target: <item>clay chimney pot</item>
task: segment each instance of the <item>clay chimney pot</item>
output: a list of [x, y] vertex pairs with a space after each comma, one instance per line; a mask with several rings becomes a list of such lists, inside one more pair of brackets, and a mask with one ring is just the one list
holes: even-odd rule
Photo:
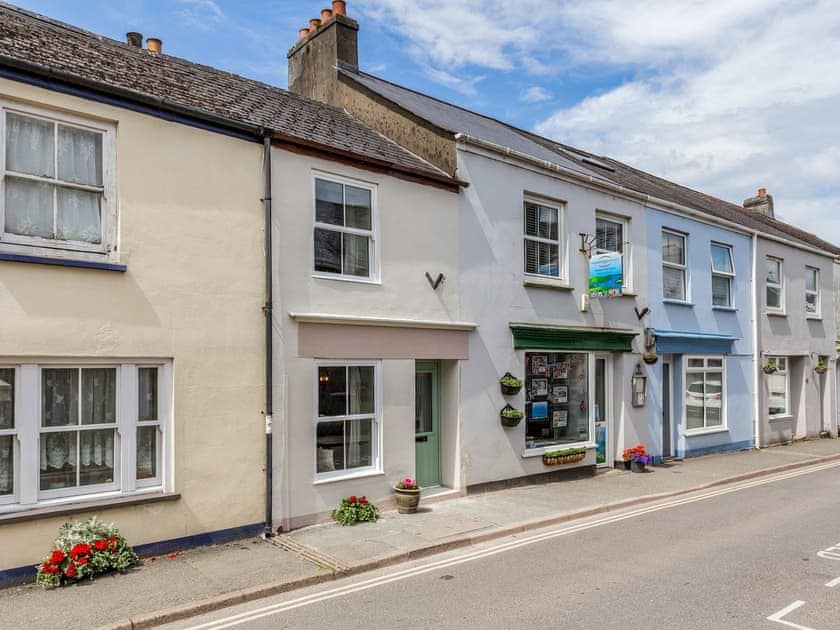
[[307, 37], [309, 33], [309, 29], [310, 28], [307, 27], [299, 29], [299, 39], [302, 40]]
[[345, 0], [333, 0], [332, 5], [332, 13], [335, 15], [340, 15], [347, 16], [346, 9], [346, 4]]
[[148, 51], [152, 53], [158, 54], [162, 54], [162, 40], [158, 38], [147, 38], [146, 42]]
[[767, 195], [767, 193], [766, 188], [759, 188], [758, 191], [758, 196], [762, 197]]
[[315, 32], [317, 31], [320, 26], [321, 23], [319, 19], [315, 18], [309, 20], [309, 29], [310, 33]]
[[321, 10], [321, 22], [322, 24], [328, 20], [331, 19], [332, 15], [332, 10], [328, 8], [325, 8]]
[[143, 37], [141, 33], [132, 31], [126, 33], [126, 39], [128, 44], [133, 47], [138, 48], [142, 48], [142, 43]]

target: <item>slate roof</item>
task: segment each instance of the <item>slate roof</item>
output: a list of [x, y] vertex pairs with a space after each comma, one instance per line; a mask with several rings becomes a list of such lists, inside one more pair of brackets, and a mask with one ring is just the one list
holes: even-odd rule
[[304, 142], [358, 155], [386, 163], [396, 168], [455, 183], [451, 177], [436, 167], [369, 128], [340, 109], [297, 95], [283, 89], [166, 54], [152, 54], [145, 50], [0, 2], [0, 66], [15, 67], [22, 62], [36, 66], [46, 75], [71, 80], [77, 78], [101, 87], [106, 93], [112, 88], [142, 98], [153, 97], [164, 110], [167, 104], [189, 108], [229, 121], [255, 127], [264, 127]]
[[[339, 69], [342, 75], [443, 130], [453, 134], [462, 133], [548, 161], [598, 178], [607, 180], [635, 191], [688, 207], [706, 214], [745, 226], [770, 235], [796, 241], [840, 256], [839, 247], [793, 225], [746, 210], [741, 206], [686, 187], [634, 168], [609, 157], [596, 155], [523, 130], [503, 122], [437, 99], [363, 72], [355, 72], [345, 69]], [[588, 157], [609, 166], [612, 170], [592, 166], [574, 158], [574, 154]]]

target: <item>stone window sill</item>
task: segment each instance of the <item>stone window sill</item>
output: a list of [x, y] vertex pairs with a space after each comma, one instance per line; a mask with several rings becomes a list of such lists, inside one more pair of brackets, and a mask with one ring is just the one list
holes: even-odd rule
[[66, 516], [83, 512], [99, 511], [129, 506], [148, 504], [169, 501], [178, 501], [181, 497], [180, 493], [172, 492], [150, 492], [112, 498], [93, 500], [80, 500], [70, 503], [63, 503], [58, 505], [40, 506], [34, 506], [29, 509], [25, 508], [0, 514], [0, 526], [9, 524], [32, 521], [61, 516]]

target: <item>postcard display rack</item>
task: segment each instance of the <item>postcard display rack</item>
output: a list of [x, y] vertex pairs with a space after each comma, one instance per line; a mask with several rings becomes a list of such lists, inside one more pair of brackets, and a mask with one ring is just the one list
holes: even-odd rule
[[526, 413], [526, 448], [534, 448], [558, 444], [583, 442], [588, 440], [589, 424], [588, 397], [588, 355], [584, 353], [526, 353], [525, 361]]

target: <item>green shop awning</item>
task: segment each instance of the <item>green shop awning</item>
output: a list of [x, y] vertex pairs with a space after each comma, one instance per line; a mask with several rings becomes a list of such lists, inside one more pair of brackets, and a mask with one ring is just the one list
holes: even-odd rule
[[510, 324], [514, 342], [514, 349], [555, 350], [574, 350], [616, 352], [632, 352], [631, 341], [640, 332], [629, 330], [613, 330], [598, 328], [579, 328]]

